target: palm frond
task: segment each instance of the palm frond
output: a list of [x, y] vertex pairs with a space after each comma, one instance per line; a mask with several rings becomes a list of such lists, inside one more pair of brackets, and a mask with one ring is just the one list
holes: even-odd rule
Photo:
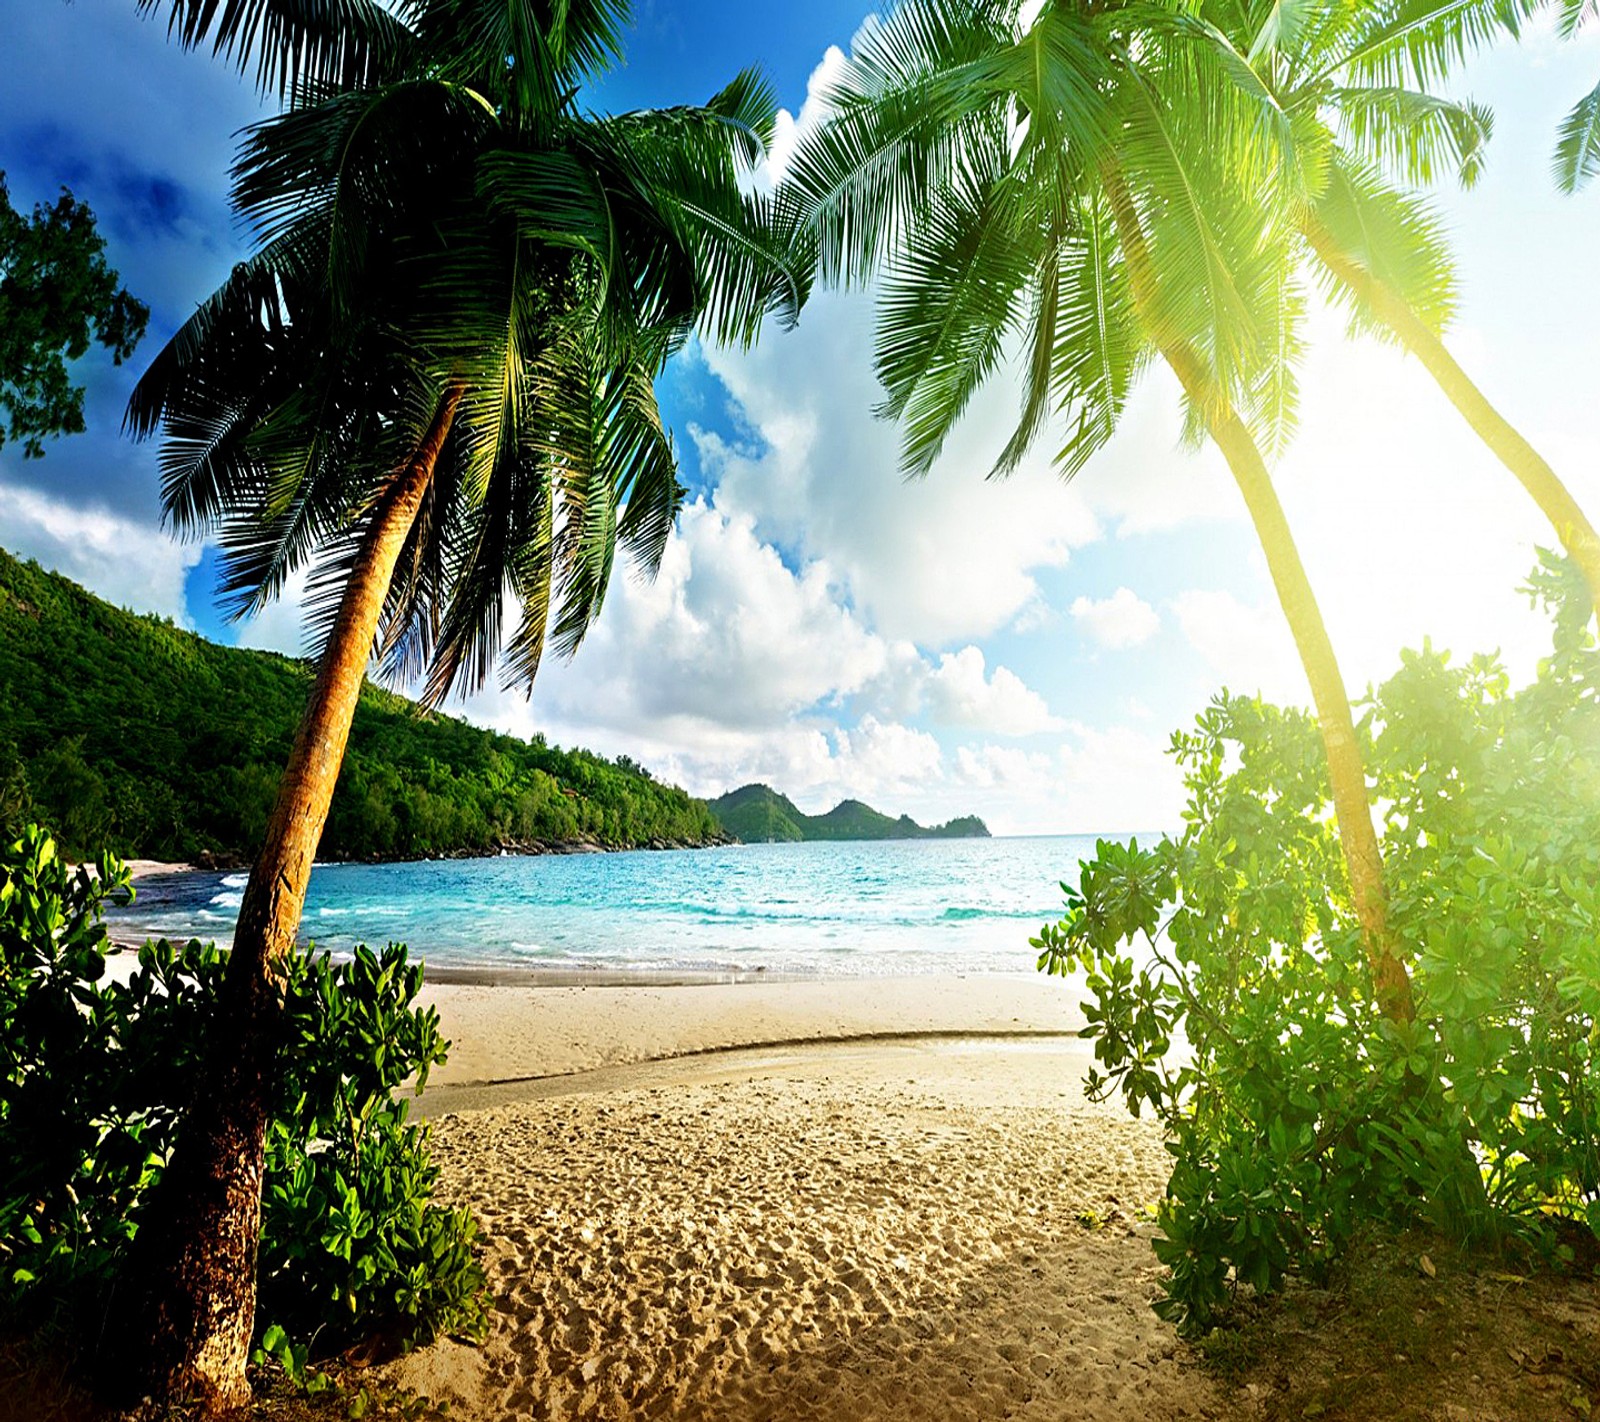
[[880, 412], [904, 422], [901, 469], [912, 478], [927, 474], [974, 393], [999, 365], [1007, 336], [1021, 312], [1021, 299], [1033, 273], [1032, 252], [1018, 237], [1011, 191], [996, 183], [991, 171], [958, 170], [950, 187], [939, 193], [885, 277], [879, 310], [875, 365], [887, 396]]
[[414, 38], [407, 22], [421, 8], [417, 0], [385, 5], [379, 0], [136, 0], [140, 14], [166, 13], [169, 34], [190, 50], [209, 43], [213, 53], [253, 79], [262, 93], [284, 98], [308, 86], [345, 90], [372, 87], [400, 76], [415, 50]]
[[548, 632], [554, 574], [555, 548], [554, 501], [546, 468], [538, 468], [539, 483], [533, 497], [522, 507], [533, 516], [526, 521], [526, 530], [513, 548], [510, 565], [513, 590], [520, 607], [519, 626], [505, 650], [503, 683], [508, 689], [518, 685], [531, 689], [541, 663]]
[[[1314, 207], [1315, 216], [1340, 250], [1407, 303], [1416, 314], [1435, 331], [1444, 329], [1454, 312], [1456, 295], [1455, 273], [1440, 222], [1428, 204], [1385, 183], [1373, 168], [1343, 157], [1335, 166], [1327, 189]], [[1395, 338], [1387, 326], [1377, 321], [1338, 280], [1324, 270], [1322, 278], [1331, 296], [1349, 309], [1356, 327], [1385, 339]]]
[[1011, 99], [992, 73], [997, 54], [1014, 40], [1004, 7], [977, 0], [912, 0], [858, 35], [850, 61], [822, 96], [832, 115], [827, 123], [802, 136], [784, 178], [799, 223], [814, 234], [818, 274], [825, 282], [850, 284], [870, 280], [881, 260], [892, 254], [950, 172], [967, 158], [968, 148], [1005, 145]]
[[1585, 185], [1600, 169], [1600, 84], [1577, 103], [1564, 119], [1558, 131], [1558, 140], [1553, 159], [1553, 174], [1558, 187], [1564, 192], [1573, 193]]
[[1334, 89], [1329, 96], [1355, 154], [1398, 174], [1413, 186], [1426, 186], [1449, 174], [1464, 187], [1472, 187], [1483, 170], [1487, 146], [1493, 131], [1493, 116], [1486, 107], [1472, 102], [1441, 99], [1427, 93], [1391, 86]]
[[1205, 361], [1220, 398], [1239, 400], [1261, 364], [1276, 350], [1278, 313], [1275, 281], [1286, 243], [1276, 228], [1280, 216], [1258, 194], [1240, 186], [1227, 150], [1187, 142], [1181, 120], [1141, 78], [1127, 84], [1126, 122], [1118, 149], [1120, 168], [1133, 191], [1157, 285], [1153, 304], [1144, 312], [1150, 338], [1159, 348], [1189, 347]]
[[1128, 394], [1149, 354], [1149, 346], [1137, 315], [1111, 219], [1098, 195], [1086, 203], [1068, 249], [1062, 253], [1063, 281], [1059, 304], [1054, 370], [1056, 407], [1065, 424], [1064, 441], [1055, 455], [1056, 468], [1063, 478], [1072, 478], [1114, 434]]
[[1367, 4], [1336, 6], [1339, 33], [1327, 35], [1313, 78], [1345, 77], [1345, 82], [1429, 90], [1456, 70], [1469, 56], [1506, 35], [1516, 35], [1545, 0], [1380, 0]]

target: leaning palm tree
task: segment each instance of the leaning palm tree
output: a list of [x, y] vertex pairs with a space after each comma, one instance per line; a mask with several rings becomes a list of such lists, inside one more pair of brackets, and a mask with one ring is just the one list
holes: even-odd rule
[[681, 501], [672, 446], [657, 412], [652, 382], [691, 330], [748, 343], [767, 312], [791, 316], [805, 295], [767, 202], [744, 191], [741, 176], [762, 154], [775, 110], [767, 87], [747, 73], [704, 106], [598, 117], [577, 107], [579, 86], [616, 58], [626, 0], [415, 0], [382, 8], [365, 0], [196, 0], [172, 5], [173, 24], [186, 44], [211, 42], [287, 97], [287, 109], [248, 134], [235, 175], [235, 205], [258, 230], [259, 247], [168, 343], [135, 389], [127, 419], [136, 436], [162, 435], [163, 507], [178, 530], [221, 535], [225, 591], [234, 612], [254, 610], [307, 567], [321, 648], [313, 687], [241, 909], [212, 1040], [213, 1063], [138, 1237], [133, 1275], [146, 1300], [131, 1356], [149, 1392], [222, 1410], [246, 1400], [267, 1091], [273, 1067], [281, 963], [293, 950], [310, 872], [368, 665], [421, 683], [430, 702], [483, 683], [504, 650], [512, 682], [530, 683], [547, 646], [570, 654], [600, 611], [618, 545], [652, 571]]
[[[1309, 680], [1324, 744], [1339, 834], [1378, 1003], [1395, 1020], [1412, 1016], [1409, 981], [1387, 925], [1380, 852], [1372, 823], [1364, 768], [1343, 679], [1266, 463], [1261, 440], [1279, 441], [1294, 421], [1293, 350], [1302, 299], [1282, 255], [1281, 204], [1250, 200], [1294, 172], [1277, 151], [1281, 144], [1183, 7], [1134, 0], [1100, 7], [1050, 2], [1024, 30], [1005, 0], [912, 0], [862, 36], [830, 93], [831, 120], [799, 147], [787, 181], [792, 201], [815, 235], [823, 278], [852, 283], [885, 272], [876, 355], [888, 414], [903, 421], [905, 470], [925, 474], [969, 400], [1019, 334], [1025, 347], [1023, 416], [995, 471], [1012, 470], [1055, 414], [1067, 429], [1057, 466], [1072, 474], [1110, 437], [1134, 379], [1150, 357], [1162, 358], [1182, 383], [1191, 433], [1212, 438], [1225, 457], [1248, 507]], [[1216, 139], [1208, 146], [1185, 141], [1201, 115]]]
[[[1350, 307], [1363, 328], [1398, 343], [1419, 360], [1467, 423], [1533, 498], [1586, 578], [1595, 607], [1600, 611], [1600, 534], [1548, 463], [1494, 406], [1452, 355], [1441, 336], [1453, 312], [1454, 280], [1448, 247], [1439, 224], [1425, 204], [1383, 176], [1392, 172], [1410, 186], [1452, 171], [1468, 184], [1478, 175], [1491, 129], [1490, 113], [1474, 103], [1438, 97], [1429, 90], [1470, 49], [1515, 26], [1538, 0], [1393, 0], [1371, 5], [1320, 4], [1286, 7], [1274, 0], [1205, 0], [1191, 21], [1197, 38], [1217, 44], [1221, 64], [1260, 105], [1259, 119], [1280, 137], [1303, 175], [1286, 190], [1295, 207], [1287, 222], [1320, 269], [1333, 296]], [[1600, 127], [1590, 133], [1575, 116], [1563, 138], [1562, 181], [1577, 182], [1590, 149], [1600, 155]], [[1575, 23], [1581, 5], [1569, 0], [1563, 7]], [[1590, 125], [1600, 121], [1600, 100], [1593, 97]]]

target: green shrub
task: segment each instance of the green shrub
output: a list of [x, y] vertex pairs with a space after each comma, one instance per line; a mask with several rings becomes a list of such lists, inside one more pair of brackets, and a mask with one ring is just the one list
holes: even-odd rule
[[281, 1325], [291, 1337], [341, 1341], [379, 1326], [409, 1345], [443, 1332], [481, 1336], [486, 1324], [481, 1297], [485, 1277], [472, 1255], [476, 1226], [465, 1210], [448, 1211], [430, 1202], [438, 1175], [426, 1148], [428, 1128], [407, 1122], [408, 1103], [394, 1092], [414, 1071], [421, 1091], [430, 1066], [446, 1059], [436, 1011], [411, 1006], [422, 985], [422, 964], [408, 964], [404, 947], [392, 944], [379, 957], [362, 947], [349, 964], [332, 965], [327, 957], [296, 959], [287, 1012], [288, 1042], [277, 1114], [268, 1129], [258, 1316]]
[[1172, 745], [1189, 787], [1186, 831], [1150, 847], [1102, 842], [1067, 895], [1067, 914], [1033, 940], [1045, 971], [1087, 974], [1087, 1029], [1098, 1063], [1088, 1082], [1097, 1098], [1120, 1092], [1135, 1115], [1147, 1107], [1163, 1122], [1173, 1159], [1156, 1250], [1171, 1271], [1160, 1312], [1188, 1328], [1205, 1327], [1239, 1282], [1270, 1291], [1289, 1269], [1318, 1270], [1364, 1221], [1426, 1222], [1461, 1239], [1498, 1239], [1512, 1232], [1554, 1248], [1553, 1221], [1563, 1217], [1600, 1232], [1600, 655], [1588, 627], [1587, 592], [1563, 565], [1547, 559], [1529, 589], [1555, 613], [1555, 648], [1530, 686], [1516, 692], [1492, 657], [1457, 666], [1430, 648], [1404, 654], [1401, 669], [1368, 702], [1360, 727], [1381, 810], [1390, 920], [1413, 976], [1417, 1021], [1399, 1026], [1377, 1015], [1335, 835], [1320, 741], [1308, 715], [1224, 694]]
[[[91, 1299], [108, 1289], [173, 1142], [185, 1106], [203, 1082], [202, 1041], [227, 959], [211, 944], [148, 943], [127, 983], [104, 983], [108, 945], [99, 915], [105, 896], [127, 888], [127, 874], [112, 856], [102, 858], [97, 876], [65, 867], [46, 833], [31, 826], [0, 857], [0, 1303], [14, 1307], [37, 1297]], [[445, 1060], [436, 1012], [414, 1007], [423, 972], [398, 944], [378, 955], [361, 948], [350, 963], [334, 965], [327, 956], [292, 958], [285, 985], [284, 1047], [267, 1145], [258, 1320], [270, 1337], [326, 1348], [381, 1331], [404, 1345], [444, 1331], [480, 1335], [485, 1323], [471, 1217], [431, 1203], [437, 1172], [429, 1159], [426, 1127], [410, 1123], [396, 1088], [414, 1073], [420, 1092], [430, 1066]]]

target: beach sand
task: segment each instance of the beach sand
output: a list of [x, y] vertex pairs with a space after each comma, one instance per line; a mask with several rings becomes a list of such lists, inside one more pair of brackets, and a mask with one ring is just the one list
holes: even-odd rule
[[491, 985], [428, 981], [423, 1000], [438, 1008], [451, 1048], [449, 1062], [431, 1076], [429, 1087], [511, 1081], [755, 1045], [790, 1045], [806, 1042], [972, 1035], [1029, 1037], [1074, 1034], [1082, 1025], [1079, 989], [1060, 979], [1022, 974], [897, 978], [844, 978], [822, 981], [746, 980], [738, 983], [661, 985], [538, 986], [531, 978]]
[[1079, 1083], [1089, 1058], [1073, 1036], [1075, 992], [1057, 981], [982, 977], [904, 982], [764, 983], [710, 988], [432, 988], [457, 1051], [440, 1090], [427, 1093], [445, 1199], [469, 1207], [483, 1225], [494, 1321], [484, 1348], [445, 1342], [389, 1366], [394, 1381], [450, 1403], [452, 1417], [778, 1419], [1160, 1419], [1224, 1415], [1210, 1383], [1186, 1361], [1187, 1350], [1150, 1310], [1158, 1275], [1145, 1208], [1159, 1198], [1166, 1162], [1157, 1135], [1116, 1108], [1085, 1103]]

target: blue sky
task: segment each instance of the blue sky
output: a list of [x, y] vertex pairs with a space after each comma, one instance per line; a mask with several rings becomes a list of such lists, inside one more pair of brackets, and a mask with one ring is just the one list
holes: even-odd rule
[[[1017, 397], [1009, 375], [991, 383], [928, 481], [906, 486], [895, 473], [895, 430], [872, 419], [871, 296], [823, 294], [792, 333], [771, 332], [752, 353], [691, 349], [659, 388], [693, 495], [656, 582], [619, 581], [597, 631], [571, 664], [548, 669], [530, 699], [491, 688], [463, 709], [483, 722], [637, 757], [702, 794], [765, 778], [814, 811], [849, 793], [927, 819], [977, 811], [1002, 831], [1109, 831], [1173, 823], [1181, 795], [1163, 748], [1221, 684], [1303, 702], [1304, 687], [1236, 492], [1215, 454], [1179, 448], [1176, 390], [1157, 370], [1139, 391], [1118, 439], [1067, 486], [1039, 458], [1002, 486], [983, 482]], [[225, 172], [238, 128], [262, 111], [248, 87], [203, 55], [182, 55], [125, 0], [0, 0], [0, 45], [9, 61], [0, 101], [0, 159], [17, 203], [48, 199], [64, 181], [95, 208], [124, 281], [154, 307], [151, 335], [129, 370], [86, 359], [90, 430], [33, 462], [0, 448], [0, 544], [64, 571], [121, 604], [161, 613], [222, 639], [298, 650], [298, 609], [291, 598], [244, 627], [221, 626], [210, 603], [211, 555], [160, 532], [155, 449], [120, 438], [120, 410], [135, 372], [245, 249], [227, 210]], [[1500, 648], [1516, 673], [1532, 668], [1543, 630], [1514, 590], [1548, 532], [1414, 363], [1373, 342], [1351, 342], [1334, 316], [1319, 312], [1305, 374], [1304, 424], [1277, 477], [1352, 687], [1383, 677], [1424, 634], [1459, 651]], [[1600, 192], [1560, 198], [1548, 182], [1548, 152], [1560, 114], [1600, 76], [1600, 45], [1538, 33], [1477, 61], [1458, 87], [1492, 104], [1499, 116], [1488, 175], [1474, 192], [1437, 195], [1456, 238], [1464, 294], [1451, 348], [1592, 509], [1600, 511], [1600, 449], [1591, 408], [1600, 347], [1600, 295], [1591, 260]], [[752, 62], [771, 76], [792, 124], [813, 121], [807, 86], [867, 16], [861, 3], [670, 5], [641, 3], [625, 65], [595, 99], [608, 108], [700, 100]]]

